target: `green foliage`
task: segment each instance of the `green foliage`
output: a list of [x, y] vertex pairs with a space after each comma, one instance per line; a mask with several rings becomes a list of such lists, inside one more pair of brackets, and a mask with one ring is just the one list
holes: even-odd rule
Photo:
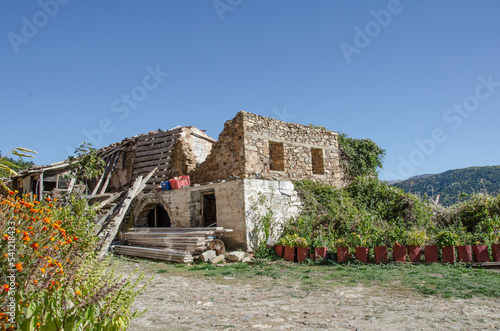
[[340, 133], [338, 136], [339, 149], [341, 162], [347, 179], [351, 180], [359, 176], [377, 176], [377, 169], [382, 167], [385, 154], [385, 150], [381, 148], [374, 142], [370, 139], [356, 139], [348, 137], [345, 133]]
[[[117, 275], [106, 260], [98, 260], [95, 253], [97, 245], [93, 224], [94, 212], [90, 210], [86, 201], [72, 199], [68, 205], [61, 207], [56, 206], [57, 202], [48, 198], [41, 202], [34, 200], [28, 195], [21, 197], [16, 196], [16, 192], [9, 192], [10, 197], [0, 200], [0, 230], [4, 237], [0, 244], [0, 281], [5, 287], [11, 283], [8, 277], [14, 274], [16, 286], [11, 286], [11, 290], [0, 292], [0, 301], [3, 307], [11, 294], [16, 300], [16, 311], [15, 322], [20, 330], [109, 330], [125, 330], [132, 319], [140, 314], [129, 312], [135, 297], [143, 290], [138, 285], [145, 276], [133, 274], [127, 280]], [[9, 242], [16, 246], [14, 253]]]
[[403, 189], [406, 192], [412, 193], [422, 198], [426, 195], [433, 198], [440, 194], [440, 203], [445, 206], [449, 206], [463, 201], [479, 193], [485, 194], [496, 195], [500, 194], [500, 166], [488, 166], [484, 167], [473, 167], [461, 169], [451, 170], [438, 174], [413, 178], [393, 184], [393, 186]]
[[[31, 162], [27, 162], [23, 161], [23, 157], [30, 158], [34, 158], [34, 154], [37, 154], [37, 152], [24, 148], [20, 147], [16, 147], [10, 151], [10, 152], [3, 156], [0, 155], [0, 178], [8, 177], [12, 175], [16, 175], [17, 173], [14, 169], [19, 170], [26, 169], [32, 166], [34, 164]], [[8, 189], [3, 180], [0, 180], [0, 184], [5, 190], [9, 190]], [[6, 157], [9, 155], [19, 156], [17, 161], [11, 158]]]
[[439, 232], [436, 237], [436, 244], [441, 247], [457, 246], [460, 242], [460, 239], [458, 234], [450, 230], [446, 230]]
[[[10, 169], [19, 171], [21, 170], [28, 169], [34, 165], [35, 164], [31, 161], [24, 161], [23, 159], [19, 158], [16, 160], [12, 158], [10, 158], [6, 157], [1, 159], [0, 164], [10, 168]], [[8, 177], [13, 174], [12, 172], [4, 168], [5, 167], [0, 166], [0, 178], [3, 177]]]
[[407, 245], [414, 246], [421, 246], [429, 240], [429, 237], [428, 237], [425, 229], [412, 228], [412, 229], [407, 232], [406, 233], [406, 241]]
[[84, 142], [75, 151], [75, 156], [69, 156], [67, 161], [70, 165], [72, 169], [71, 177], [74, 177], [82, 181], [85, 180], [89, 180], [95, 178], [103, 172], [105, 163], [103, 159], [98, 155], [98, 150], [94, 149], [90, 143]]
[[293, 247], [302, 248], [304, 248], [309, 247], [309, 243], [308, 240], [302, 237], [298, 237], [293, 240]]

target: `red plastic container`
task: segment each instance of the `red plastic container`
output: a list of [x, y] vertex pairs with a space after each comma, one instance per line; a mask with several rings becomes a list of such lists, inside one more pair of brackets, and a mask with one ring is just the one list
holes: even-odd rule
[[172, 189], [179, 189], [184, 187], [185, 186], [190, 186], [190, 177], [188, 176], [181, 176], [179, 177], [174, 177], [174, 178], [169, 180], [169, 182], [171, 186]]

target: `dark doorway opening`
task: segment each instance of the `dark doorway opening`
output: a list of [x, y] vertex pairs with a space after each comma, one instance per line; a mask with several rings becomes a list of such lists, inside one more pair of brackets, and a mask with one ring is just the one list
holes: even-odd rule
[[215, 193], [211, 192], [207, 192], [209, 193], [203, 193], [202, 198], [202, 215], [203, 225], [204, 227], [215, 226], [217, 225], [216, 210], [216, 202]]
[[147, 219], [147, 226], [150, 227], [169, 227], [171, 226], [171, 222], [169, 216], [167, 212], [162, 205], [156, 205], [149, 213]]

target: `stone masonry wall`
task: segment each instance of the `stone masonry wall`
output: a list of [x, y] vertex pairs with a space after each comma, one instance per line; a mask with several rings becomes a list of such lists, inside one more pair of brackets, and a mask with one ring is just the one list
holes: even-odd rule
[[[291, 123], [283, 122], [278, 120], [241, 111], [231, 120], [226, 122], [224, 128], [206, 161], [197, 167], [195, 171], [191, 174], [193, 183], [205, 183], [234, 178], [253, 178], [275, 180], [295, 180], [308, 178], [338, 187], [343, 186], [343, 173], [339, 161], [337, 133], [329, 130]], [[322, 151], [316, 154], [314, 162], [316, 166], [322, 164], [317, 155], [322, 155], [323, 169], [315, 168], [313, 174], [313, 149], [318, 149]], [[270, 159], [272, 153], [275, 160]]]
[[243, 121], [241, 116], [238, 116], [226, 122], [223, 130], [219, 136], [218, 141], [213, 145], [212, 150], [204, 162], [200, 164], [194, 172], [190, 173], [192, 183], [203, 183], [214, 182], [225, 179], [242, 178], [245, 176], [245, 167]]
[[172, 227], [191, 227], [202, 226], [201, 207], [201, 194], [208, 192], [215, 194], [216, 204], [217, 225], [229, 229], [233, 229], [232, 233], [225, 234], [223, 239], [228, 249], [255, 250], [264, 236], [261, 226], [262, 220], [267, 214], [272, 213], [271, 234], [276, 237], [280, 233], [285, 222], [290, 219], [298, 216], [302, 208], [301, 202], [292, 182], [286, 181], [274, 181], [251, 179], [242, 179], [162, 192], [153, 192], [140, 195], [132, 205], [131, 216], [133, 226], [145, 226], [142, 222], [147, 214], [157, 205], [162, 205], [169, 215]]
[[[288, 123], [246, 112], [241, 112], [237, 115], [243, 118], [245, 150], [245, 167], [246, 173], [262, 179], [283, 180], [303, 179], [308, 178], [336, 186], [342, 186], [343, 176], [339, 162], [337, 132], [292, 123]], [[283, 144], [283, 153], [284, 171], [271, 170], [270, 149], [269, 142]], [[323, 155], [324, 174], [313, 174], [313, 162], [311, 149], [322, 149]], [[318, 160], [314, 161], [318, 164]]]

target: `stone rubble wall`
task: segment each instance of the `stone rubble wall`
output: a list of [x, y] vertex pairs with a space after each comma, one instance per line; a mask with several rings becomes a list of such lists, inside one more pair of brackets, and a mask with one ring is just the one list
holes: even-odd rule
[[207, 183], [230, 179], [245, 177], [245, 156], [243, 125], [241, 116], [238, 116], [226, 122], [223, 130], [219, 136], [218, 140], [214, 145], [210, 154], [203, 163], [198, 166], [194, 172], [190, 173], [192, 183]]
[[201, 207], [201, 194], [205, 192], [214, 192], [216, 200], [217, 225], [229, 229], [233, 229], [232, 233], [225, 234], [223, 239], [228, 249], [255, 250], [264, 237], [261, 226], [263, 217], [272, 212], [271, 234], [276, 237], [281, 233], [284, 223], [291, 218], [297, 217], [301, 212], [302, 204], [292, 182], [286, 181], [274, 181], [250, 179], [236, 180], [161, 192], [154, 192], [142, 194], [135, 201], [131, 208], [131, 226], [145, 226], [145, 216], [157, 205], [162, 205], [169, 215], [172, 227], [191, 227], [202, 226]]
[[[252, 173], [259, 178], [275, 180], [296, 180], [308, 178], [338, 187], [342, 185], [343, 176], [339, 161], [337, 133], [329, 130], [280, 121], [270, 118], [244, 112], [242, 114], [245, 133], [245, 169], [247, 173]], [[270, 163], [269, 142], [282, 143], [284, 152], [284, 171], [275, 171], [270, 169]], [[311, 148], [323, 149], [323, 155], [324, 175], [313, 174], [313, 164]]]
[[[337, 133], [326, 129], [309, 127], [304, 125], [284, 122], [278, 120], [241, 111], [231, 120], [226, 122], [224, 128], [206, 161], [198, 166], [191, 175], [194, 183], [204, 183], [233, 178], [253, 178], [275, 180], [296, 180], [308, 178], [338, 187], [343, 186], [343, 172], [340, 165], [339, 158]], [[284, 171], [271, 170], [270, 149], [269, 142], [283, 144], [283, 160], [278, 160], [274, 163], [280, 166], [284, 163]], [[323, 155], [324, 174], [313, 174], [312, 148], [322, 149]]]

